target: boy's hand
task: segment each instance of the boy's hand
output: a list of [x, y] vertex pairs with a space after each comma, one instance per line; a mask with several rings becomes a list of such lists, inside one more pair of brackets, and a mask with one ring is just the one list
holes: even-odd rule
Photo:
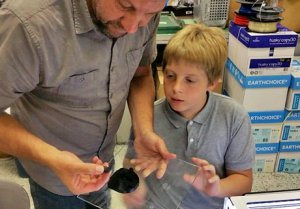
[[111, 173], [104, 173], [104, 167], [108, 165], [107, 163], [103, 163], [99, 158], [95, 157], [92, 159], [93, 163], [85, 163], [78, 158], [77, 156], [70, 152], [62, 151], [60, 157], [56, 161], [51, 168], [72, 193], [76, 195], [96, 191], [102, 188], [106, 184], [110, 177]]
[[188, 175], [188, 174], [184, 175], [184, 180], [193, 185], [194, 188], [211, 196], [218, 196], [218, 195], [220, 191], [220, 179], [218, 175], [216, 173], [215, 167], [211, 164], [205, 160], [197, 158], [192, 158], [192, 160], [199, 168], [197, 174], [197, 176], [192, 175]]
[[153, 132], [148, 132], [141, 137], [137, 137], [134, 141], [134, 145], [137, 155], [137, 159], [133, 159], [129, 162], [134, 166], [135, 170], [139, 172], [145, 177], [149, 176], [153, 171], [157, 171], [156, 174], [157, 178], [161, 178], [164, 174], [166, 170], [167, 166], [168, 160], [176, 158], [176, 155], [171, 153], [168, 151], [164, 142], [160, 137]]

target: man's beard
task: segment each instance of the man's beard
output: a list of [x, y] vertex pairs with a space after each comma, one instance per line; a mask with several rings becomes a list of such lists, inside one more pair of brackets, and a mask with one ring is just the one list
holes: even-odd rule
[[94, 15], [92, 18], [93, 22], [96, 26], [103, 34], [112, 39], [114, 39], [122, 37], [126, 35], [127, 33], [124, 34], [120, 36], [116, 37], [113, 36], [109, 31], [107, 27], [107, 24], [103, 23], [104, 22], [100, 19], [97, 19]]
[[109, 32], [105, 24], [100, 20], [96, 19], [96, 17], [94, 17], [92, 18], [94, 23], [101, 32], [105, 35], [110, 38], [114, 38]]

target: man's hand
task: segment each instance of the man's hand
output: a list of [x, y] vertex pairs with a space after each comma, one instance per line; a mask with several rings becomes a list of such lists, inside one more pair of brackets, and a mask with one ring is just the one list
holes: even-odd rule
[[138, 138], [140, 137], [135, 138], [134, 142], [134, 146], [137, 154], [137, 159], [133, 159], [129, 162], [134, 166], [135, 170], [139, 172], [145, 177], [149, 176], [152, 172], [157, 171], [156, 174], [157, 178], [161, 178], [164, 174], [166, 170], [167, 166], [168, 160], [176, 158], [176, 155], [171, 153], [168, 151], [164, 142], [160, 137], [153, 132], [149, 132], [142, 137]]
[[140, 177], [140, 182], [138, 188], [134, 191], [130, 193], [124, 194], [122, 195], [123, 201], [127, 209], [136, 209], [143, 208], [144, 205], [145, 207], [146, 201], [146, 197], [148, 189], [143, 179], [141, 178]]
[[72, 193], [76, 195], [96, 191], [102, 188], [106, 184], [110, 177], [110, 173], [104, 173], [104, 167], [108, 166], [108, 164], [101, 161], [97, 156], [92, 159], [92, 163], [85, 163], [80, 160], [77, 156], [69, 152], [63, 151], [59, 158], [51, 168]]
[[216, 173], [215, 167], [211, 164], [205, 160], [197, 158], [192, 158], [192, 160], [199, 168], [197, 174], [197, 176], [193, 175], [187, 175], [189, 174], [184, 175], [184, 180], [193, 185], [194, 188], [211, 196], [218, 196], [218, 195], [220, 191], [220, 179], [218, 175]]

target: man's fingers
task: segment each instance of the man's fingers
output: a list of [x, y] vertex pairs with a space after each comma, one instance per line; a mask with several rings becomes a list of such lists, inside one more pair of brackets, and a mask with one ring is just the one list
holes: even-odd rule
[[101, 159], [100, 160], [98, 156], [94, 156], [92, 160], [93, 163], [99, 164], [103, 164], [103, 161]]
[[79, 163], [75, 169], [75, 172], [81, 174], [89, 174], [93, 175], [102, 174], [104, 171], [104, 167], [105, 166], [96, 164], [90, 163], [80, 163], [80, 165]]
[[156, 177], [159, 179], [161, 179], [165, 173], [167, 169], [168, 160], [161, 160], [161, 163], [160, 161], [159, 166], [156, 173]]
[[111, 173], [111, 172], [107, 173], [104, 173], [100, 175], [95, 179], [90, 182], [80, 182], [80, 185], [78, 189], [77, 187], [77, 192], [73, 193], [76, 194], [82, 194], [86, 193], [100, 190], [108, 181], [110, 177]]
[[139, 172], [140, 171], [144, 170], [144, 169], [149, 167], [149, 164], [152, 162], [148, 159], [133, 159], [131, 160], [130, 161], [130, 162], [133, 166], [135, 170]]
[[130, 162], [130, 164], [134, 165], [134, 166], [139, 164], [143, 162], [145, 160], [137, 159], [131, 159]]
[[[149, 161], [148, 160], [147, 166], [145, 166], [142, 172], [143, 177], [145, 178], [149, 176], [150, 174], [156, 170], [157, 170], [157, 168], [158, 164], [154, 162], [154, 164], [152, 161], [152, 163]], [[146, 165], [145, 163], [144, 165]]]
[[176, 158], [176, 154], [172, 153], [169, 152], [164, 142], [162, 141], [158, 143], [158, 148], [159, 152], [163, 159], [167, 160], [171, 159], [175, 159]]

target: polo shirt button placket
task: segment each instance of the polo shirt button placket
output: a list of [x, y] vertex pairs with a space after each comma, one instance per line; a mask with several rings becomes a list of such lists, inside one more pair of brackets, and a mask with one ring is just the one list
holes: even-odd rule
[[168, 183], [163, 183], [163, 185], [162, 186], [164, 190], [169, 191], [171, 187]]

